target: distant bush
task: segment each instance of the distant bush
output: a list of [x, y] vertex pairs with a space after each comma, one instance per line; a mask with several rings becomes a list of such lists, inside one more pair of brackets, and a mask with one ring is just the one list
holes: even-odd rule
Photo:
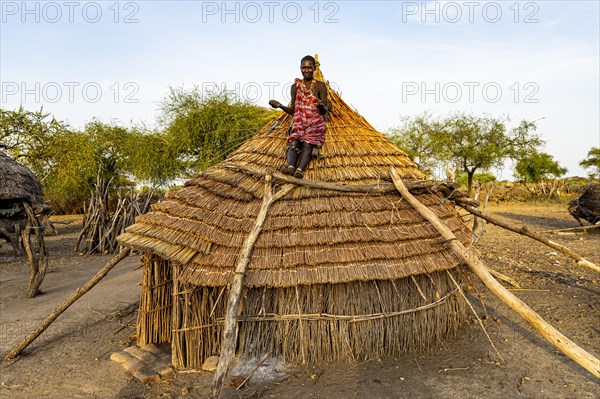
[[10, 156], [31, 169], [42, 182], [46, 198], [56, 214], [83, 212], [84, 202], [89, 199], [99, 182], [111, 187], [111, 196], [116, 187], [137, 187], [147, 185], [153, 188], [167, 187], [221, 161], [267, 123], [280, 114], [273, 110], [239, 101], [225, 94], [202, 96], [198, 90], [171, 89], [162, 104], [161, 129], [152, 131], [142, 126], [126, 126], [94, 120], [86, 125], [83, 130], [74, 129], [42, 110], [33, 112], [20, 108], [16, 110], [7, 110], [0, 108], [0, 142]]
[[[491, 173], [475, 173], [473, 176], [473, 182], [478, 182], [482, 184], [490, 182], [496, 182], [497, 180], [496, 176]], [[456, 179], [457, 182], [466, 187], [468, 184], [468, 177], [467, 173], [462, 172], [457, 174]]]

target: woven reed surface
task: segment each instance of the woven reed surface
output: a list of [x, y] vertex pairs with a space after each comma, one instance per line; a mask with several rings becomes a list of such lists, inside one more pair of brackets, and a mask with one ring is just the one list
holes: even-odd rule
[[[461, 262], [453, 256], [435, 230], [397, 194], [344, 193], [298, 186], [271, 207], [262, 231], [254, 248], [248, 270], [246, 284], [251, 287], [262, 286], [284, 287], [302, 284], [340, 283], [378, 279], [396, 279], [455, 267]], [[182, 189], [169, 193], [166, 200], [154, 205], [151, 212], [138, 218], [118, 239], [121, 245], [153, 253], [165, 259], [185, 266], [179, 278], [184, 283], [206, 286], [221, 286], [229, 284], [242, 245], [252, 227], [261, 204], [265, 186], [263, 178], [226, 167], [230, 165], [243, 165], [265, 170], [276, 170], [285, 163], [286, 139], [291, 117], [282, 114], [276, 128], [269, 133], [273, 122], [266, 126], [224, 161], [188, 181]], [[389, 168], [394, 165], [403, 179], [425, 179], [423, 175], [403, 152], [391, 143], [329, 88], [331, 114], [321, 158], [312, 160], [305, 174], [305, 179], [352, 184], [369, 184], [389, 179]], [[455, 233], [466, 244], [470, 239], [468, 229], [460, 222], [452, 205], [439, 194], [421, 194], [418, 198], [432, 209]]]
[[172, 306], [172, 295], [173, 283], [171, 273], [172, 268], [168, 261], [163, 260], [156, 256], [145, 254], [142, 258], [143, 267], [144, 271], [141, 284], [140, 304], [137, 321], [137, 344], [140, 346], [151, 343], [166, 343], [171, 342], [172, 322], [171, 318]]
[[[316, 284], [305, 286], [280, 288], [262, 287], [247, 289], [239, 319], [238, 339], [236, 352], [238, 356], [260, 358], [266, 353], [293, 362], [319, 362], [358, 361], [376, 358], [391, 358], [401, 353], [431, 349], [448, 337], [455, 336], [464, 318], [464, 301], [446, 272], [435, 273], [397, 280], [359, 282], [344, 284]], [[206, 357], [219, 353], [222, 335], [222, 321], [225, 314], [228, 293], [226, 287], [194, 287], [180, 284], [176, 294], [178, 307], [173, 334], [173, 364], [179, 369], [198, 369]], [[460, 282], [458, 269], [449, 272]]]
[[42, 187], [39, 180], [30, 169], [18, 163], [12, 158], [0, 151], [0, 200], [24, 200], [29, 202], [34, 205], [44, 203], [44, 196]]

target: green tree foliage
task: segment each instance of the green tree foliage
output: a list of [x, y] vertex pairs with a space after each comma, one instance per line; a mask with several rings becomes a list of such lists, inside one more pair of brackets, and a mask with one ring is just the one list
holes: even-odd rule
[[588, 153], [586, 158], [584, 160], [580, 161], [579, 165], [584, 168], [589, 170], [591, 176], [600, 176], [600, 147], [592, 147]]
[[[543, 144], [541, 138], [535, 134], [536, 126], [534, 122], [523, 121], [515, 128], [508, 130], [504, 119], [487, 116], [479, 116], [461, 113], [457, 113], [442, 119], [436, 119], [427, 114], [410, 121], [399, 130], [397, 134], [400, 148], [406, 147], [409, 151], [419, 151], [419, 147], [426, 149], [422, 156], [430, 162], [447, 162], [458, 165], [461, 171], [467, 174], [467, 182], [469, 193], [471, 193], [474, 175], [478, 170], [487, 170], [497, 167], [502, 167], [506, 159], [520, 159], [530, 154]], [[414, 144], [413, 136], [418, 136], [418, 145]], [[402, 142], [404, 136], [406, 141]]]
[[402, 126], [398, 128], [391, 128], [387, 135], [390, 140], [407, 154], [411, 160], [417, 164], [419, 170], [430, 175], [432, 174], [436, 163], [436, 155], [435, 144], [432, 139], [435, 131], [440, 129], [439, 121], [432, 118], [430, 113], [426, 112], [413, 118], [407, 117], [402, 118]]
[[546, 153], [535, 152], [517, 161], [515, 168], [515, 173], [516, 177], [525, 183], [536, 183], [541, 182], [550, 178], [557, 178], [567, 174], [567, 169], [560, 166], [558, 162], [551, 155]]
[[94, 144], [84, 132], [64, 132], [54, 137], [49, 155], [52, 166], [49, 170], [43, 183], [45, 195], [50, 202], [53, 209], [56, 213], [71, 213], [80, 211], [84, 202], [89, 196], [95, 182], [95, 177], [98, 167], [96, 162]]
[[0, 109], [0, 136], [7, 152], [19, 162], [30, 168], [41, 181], [47, 198], [56, 212], [68, 212], [78, 210], [93, 188], [98, 173], [107, 180], [115, 179], [124, 184], [124, 163], [127, 156], [122, 149], [122, 144], [129, 134], [126, 128], [94, 121], [88, 124], [83, 131], [76, 131], [42, 111], [31, 112], [20, 108], [14, 111]]
[[153, 187], [166, 186], [169, 182], [178, 177], [183, 173], [184, 166], [177, 151], [177, 145], [173, 141], [174, 138], [162, 132], [149, 132], [139, 128], [133, 128], [124, 141], [123, 145], [128, 155], [126, 162], [125, 168], [132, 179], [137, 182], [146, 184]]
[[88, 174], [87, 170], [90, 166], [90, 161], [93, 157], [89, 140], [82, 133], [72, 132], [68, 126], [41, 110], [33, 112], [20, 107], [17, 111], [0, 109], [0, 139], [9, 155], [32, 170], [40, 180], [47, 198], [51, 203], [54, 209], [59, 212], [78, 203], [87, 195], [88, 191], [84, 188], [85, 178]]
[[164, 131], [152, 131], [141, 126], [125, 127], [96, 120], [89, 123], [79, 132], [41, 110], [33, 112], [21, 108], [13, 111], [0, 109], [0, 142], [9, 154], [28, 167], [40, 178], [46, 195], [55, 211], [59, 213], [80, 211], [84, 200], [88, 198], [99, 176], [106, 182], [111, 181], [113, 187], [143, 183], [156, 187], [166, 185], [187, 172], [191, 173], [208, 167], [222, 160], [245, 140], [279, 114], [275, 111], [234, 100], [230, 95], [218, 94], [203, 98], [197, 89], [188, 92], [172, 89], [162, 104]]
[[[473, 176], [473, 181], [478, 182], [483, 184], [485, 183], [498, 181], [495, 175], [491, 173], [475, 173]], [[462, 185], [468, 185], [468, 175], [464, 172], [460, 172], [456, 178], [458, 183]]]
[[55, 138], [68, 131], [68, 126], [62, 122], [58, 121], [48, 113], [44, 113], [43, 109], [34, 112], [25, 110], [21, 107], [17, 110], [7, 110], [0, 108], [0, 142], [15, 160], [26, 165], [41, 179], [46, 175], [53, 165], [51, 153]]
[[119, 185], [128, 184], [125, 176], [127, 169], [131, 147], [124, 145], [131, 142], [133, 133], [126, 128], [110, 123], [104, 123], [98, 120], [94, 120], [86, 125], [83, 134], [89, 141], [93, 150], [93, 157], [90, 161], [95, 166], [96, 170], [92, 177], [95, 180], [97, 174], [106, 180], [117, 179], [116, 184]]
[[225, 92], [204, 96], [196, 86], [193, 90], [178, 89], [172, 88], [161, 104], [162, 116], [161, 120], [165, 127], [165, 133], [169, 142], [176, 146], [174, 152], [179, 154], [181, 161], [185, 164], [188, 171], [196, 171], [205, 169], [225, 159], [228, 154], [234, 150], [252, 135], [280, 113], [245, 102], [237, 101], [232, 95]]
[[486, 116], [478, 116], [459, 113], [446, 118], [443, 129], [436, 132], [434, 138], [440, 158], [456, 162], [467, 175], [469, 195], [472, 191], [473, 177], [477, 170], [484, 170], [503, 166], [505, 160], [509, 158], [516, 159], [531, 153], [544, 142], [532, 132], [536, 129], [535, 123], [523, 121], [515, 128], [508, 132], [503, 119]]
[[104, 184], [110, 183], [112, 187], [134, 186], [138, 183], [148, 184], [154, 187], [160, 186], [177, 177], [181, 170], [176, 155], [172, 154], [173, 146], [166, 142], [164, 133], [148, 132], [140, 128], [126, 128], [113, 123], [107, 123], [95, 120], [86, 125], [82, 132], [68, 132], [55, 138], [51, 153], [55, 167], [53, 167], [46, 184], [47, 196], [52, 200], [54, 207], [74, 209], [80, 206], [94, 188], [100, 176]]

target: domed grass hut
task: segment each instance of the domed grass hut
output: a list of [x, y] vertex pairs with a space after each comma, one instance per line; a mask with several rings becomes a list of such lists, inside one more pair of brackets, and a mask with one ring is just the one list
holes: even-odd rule
[[44, 196], [42, 187], [40, 181], [30, 169], [20, 164], [0, 150], [0, 173], [3, 177], [0, 181], [0, 209], [9, 209], [15, 202], [19, 203], [24, 200], [34, 205], [40, 205], [44, 204]]
[[[44, 204], [44, 194], [40, 181], [30, 169], [20, 164], [6, 154], [0, 150], [0, 204], [0, 237], [10, 242], [18, 255], [22, 254], [21, 239], [32, 269], [28, 293], [30, 298], [35, 296], [44, 277], [48, 262], [43, 237], [43, 232], [38, 220], [38, 216], [43, 216], [52, 213], [50, 207]], [[32, 249], [30, 234], [32, 230], [38, 239], [38, 250]]]
[[583, 219], [594, 225], [600, 223], [600, 183], [592, 182], [583, 187], [583, 192], [579, 197], [569, 202], [568, 207], [569, 213], [583, 226], [581, 219]]
[[[394, 167], [405, 181], [426, 179], [404, 152], [395, 147], [327, 85], [331, 111], [325, 141], [319, 157], [312, 160], [302, 180], [275, 173], [285, 161], [286, 140], [291, 117], [285, 114], [265, 127], [222, 162], [195, 177], [135, 221], [118, 239], [121, 245], [145, 252], [137, 335], [139, 345], [171, 342], [175, 367], [199, 369], [206, 357], [220, 353], [228, 298], [238, 262], [246, 256], [248, 262], [237, 320], [236, 355], [254, 358], [268, 353], [291, 362], [353, 361], [394, 356], [404, 352], [428, 349], [456, 334], [465, 316], [464, 301], [452, 279], [460, 282], [459, 260], [450, 250], [445, 239], [395, 191], [378, 190], [378, 184], [390, 181], [390, 167]], [[418, 197], [466, 244], [471, 235], [444, 194], [424, 189]], [[319, 68], [314, 76], [323, 81]], [[342, 189], [331, 189], [336, 182]]]

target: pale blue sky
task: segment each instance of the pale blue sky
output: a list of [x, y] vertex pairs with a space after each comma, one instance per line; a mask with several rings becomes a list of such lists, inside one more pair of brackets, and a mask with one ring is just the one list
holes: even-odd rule
[[[353, 1], [322, 2], [260, 1], [253, 2], [147, 1], [116, 1], [33, 2], [1, 1], [0, 55], [1, 107], [12, 108], [43, 109], [79, 128], [94, 117], [106, 120], [152, 124], [156, 121], [158, 103], [170, 86], [206, 87], [226, 85], [242, 97], [264, 106], [272, 95], [281, 101], [286, 100], [288, 84], [298, 75], [301, 56], [318, 53], [324, 74], [341, 91], [343, 98], [382, 132], [398, 125], [401, 117], [429, 111], [441, 116], [453, 111], [509, 115], [515, 126], [522, 118], [538, 121], [538, 131], [548, 143], [545, 149], [569, 169], [569, 175], [585, 175], [578, 163], [592, 146], [600, 146], [599, 1], [528, 1], [464, 2], [442, 1], [375, 2]], [[501, 177], [511, 178], [508, 165]]]

